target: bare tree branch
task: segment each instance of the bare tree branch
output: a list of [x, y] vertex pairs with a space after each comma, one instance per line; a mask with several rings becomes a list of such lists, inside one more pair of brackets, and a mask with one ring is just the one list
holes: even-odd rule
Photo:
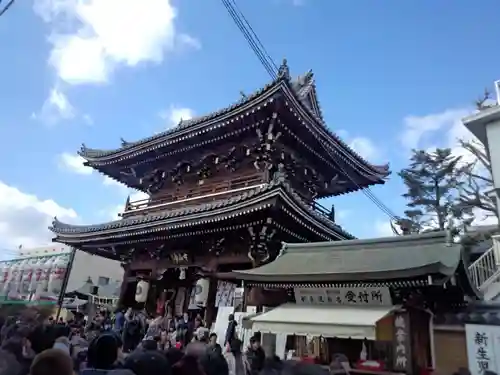
[[486, 217], [498, 217], [498, 211], [496, 205], [496, 200], [488, 195], [487, 193], [493, 189], [492, 168], [483, 145], [479, 142], [475, 140], [468, 141], [460, 140], [460, 145], [474, 157], [476, 160], [468, 165], [465, 173], [467, 177], [464, 183], [458, 200], [460, 205], [464, 208], [476, 208], [484, 211]]

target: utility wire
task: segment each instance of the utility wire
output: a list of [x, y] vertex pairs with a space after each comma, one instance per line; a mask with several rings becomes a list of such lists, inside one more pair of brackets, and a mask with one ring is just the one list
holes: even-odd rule
[[[241, 32], [252, 50], [255, 54], [264, 68], [266, 70], [273, 80], [277, 78], [278, 67], [277, 66], [248, 20], [238, 6], [235, 0], [221, 0], [224, 6], [234, 22]], [[361, 187], [338, 162], [337, 165], [344, 175], [363, 192], [364, 195], [369, 199], [384, 213], [392, 220], [398, 220], [398, 216], [393, 213], [381, 200], [376, 197], [370, 189]]]
[[[4, 15], [4, 14], [13, 4], [15, 0], [10, 0], [4, 7], [0, 9], [0, 16]], [[4, 0], [0, 0], [0, 6], [3, 1]]]
[[253, 37], [267, 60], [272, 66], [277, 73], [279, 69], [279, 68], [270, 55], [267, 51], [265, 47], [249, 22], [237, 4], [235, 0], [229, 0], [232, 4], [233, 7], [236, 11], [250, 32]]
[[241, 18], [238, 14], [233, 5], [227, 0], [221, 0], [224, 6], [234, 22], [241, 32], [252, 50], [273, 80], [277, 79], [277, 72], [273, 69], [273, 65], [266, 58], [265, 54], [259, 46], [258, 42], [253, 38], [251, 33], [245, 25]]

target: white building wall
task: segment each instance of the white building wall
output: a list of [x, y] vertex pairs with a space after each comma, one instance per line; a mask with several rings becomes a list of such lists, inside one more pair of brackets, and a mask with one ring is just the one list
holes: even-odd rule
[[120, 264], [120, 262], [89, 254], [77, 249], [67, 288], [67, 292], [68, 292], [78, 289], [84, 285], [90, 277], [94, 285], [98, 285], [99, 278], [109, 278], [109, 284], [121, 283], [124, 275], [124, 271]]
[[[98, 285], [100, 278], [107, 278], [111, 284], [121, 283], [124, 275], [124, 271], [120, 264], [120, 262], [89, 254], [83, 251], [77, 250], [75, 256], [72, 269], [71, 269], [66, 292], [70, 292], [81, 288], [87, 281], [90, 277], [94, 285]], [[24, 259], [29, 258], [71, 253], [72, 248], [62, 244], [52, 244], [48, 246], [26, 249], [20, 249], [18, 259]]]

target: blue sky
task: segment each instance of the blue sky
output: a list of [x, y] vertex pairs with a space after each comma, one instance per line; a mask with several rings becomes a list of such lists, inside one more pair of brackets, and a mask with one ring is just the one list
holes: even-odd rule
[[[240, 91], [251, 92], [270, 80], [218, 0], [86, 0], [36, 0], [16, 3], [0, 20], [1, 75], [0, 148], [0, 247], [6, 251], [20, 244], [27, 246], [41, 245], [51, 237], [46, 228], [53, 216], [86, 223], [107, 221], [125, 201], [128, 192], [82, 167], [74, 156], [82, 142], [91, 147], [112, 148], [118, 146], [120, 138], [135, 140], [165, 129], [182, 117], [210, 112], [238, 100]], [[287, 57], [293, 76], [314, 69], [320, 103], [328, 124], [359, 152], [376, 163], [390, 162], [394, 174], [385, 186], [374, 188], [373, 192], [396, 213], [402, 213], [404, 203], [399, 197], [404, 190], [395, 172], [406, 165], [410, 147], [456, 146], [456, 137], [469, 136], [458, 121], [470, 111], [472, 101], [500, 76], [500, 53], [496, 47], [500, 29], [497, 17], [498, 2], [483, 0], [480, 7], [471, 1], [391, 0], [337, 1], [315, 0], [239, 0], [239, 4], [276, 62]], [[360, 238], [388, 234], [387, 217], [360, 192], [324, 203], [336, 203], [340, 224]]]

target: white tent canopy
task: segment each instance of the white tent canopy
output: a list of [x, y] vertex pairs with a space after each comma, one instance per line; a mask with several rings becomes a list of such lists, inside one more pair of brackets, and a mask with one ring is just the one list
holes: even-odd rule
[[376, 322], [381, 319], [391, 312], [392, 307], [360, 307], [360, 308], [340, 306], [321, 306], [289, 304], [284, 304], [267, 312], [249, 317], [248, 318], [252, 325], [252, 330], [264, 333], [281, 333], [291, 335], [305, 335], [360, 339], [367, 339], [374, 340], [376, 331]]

